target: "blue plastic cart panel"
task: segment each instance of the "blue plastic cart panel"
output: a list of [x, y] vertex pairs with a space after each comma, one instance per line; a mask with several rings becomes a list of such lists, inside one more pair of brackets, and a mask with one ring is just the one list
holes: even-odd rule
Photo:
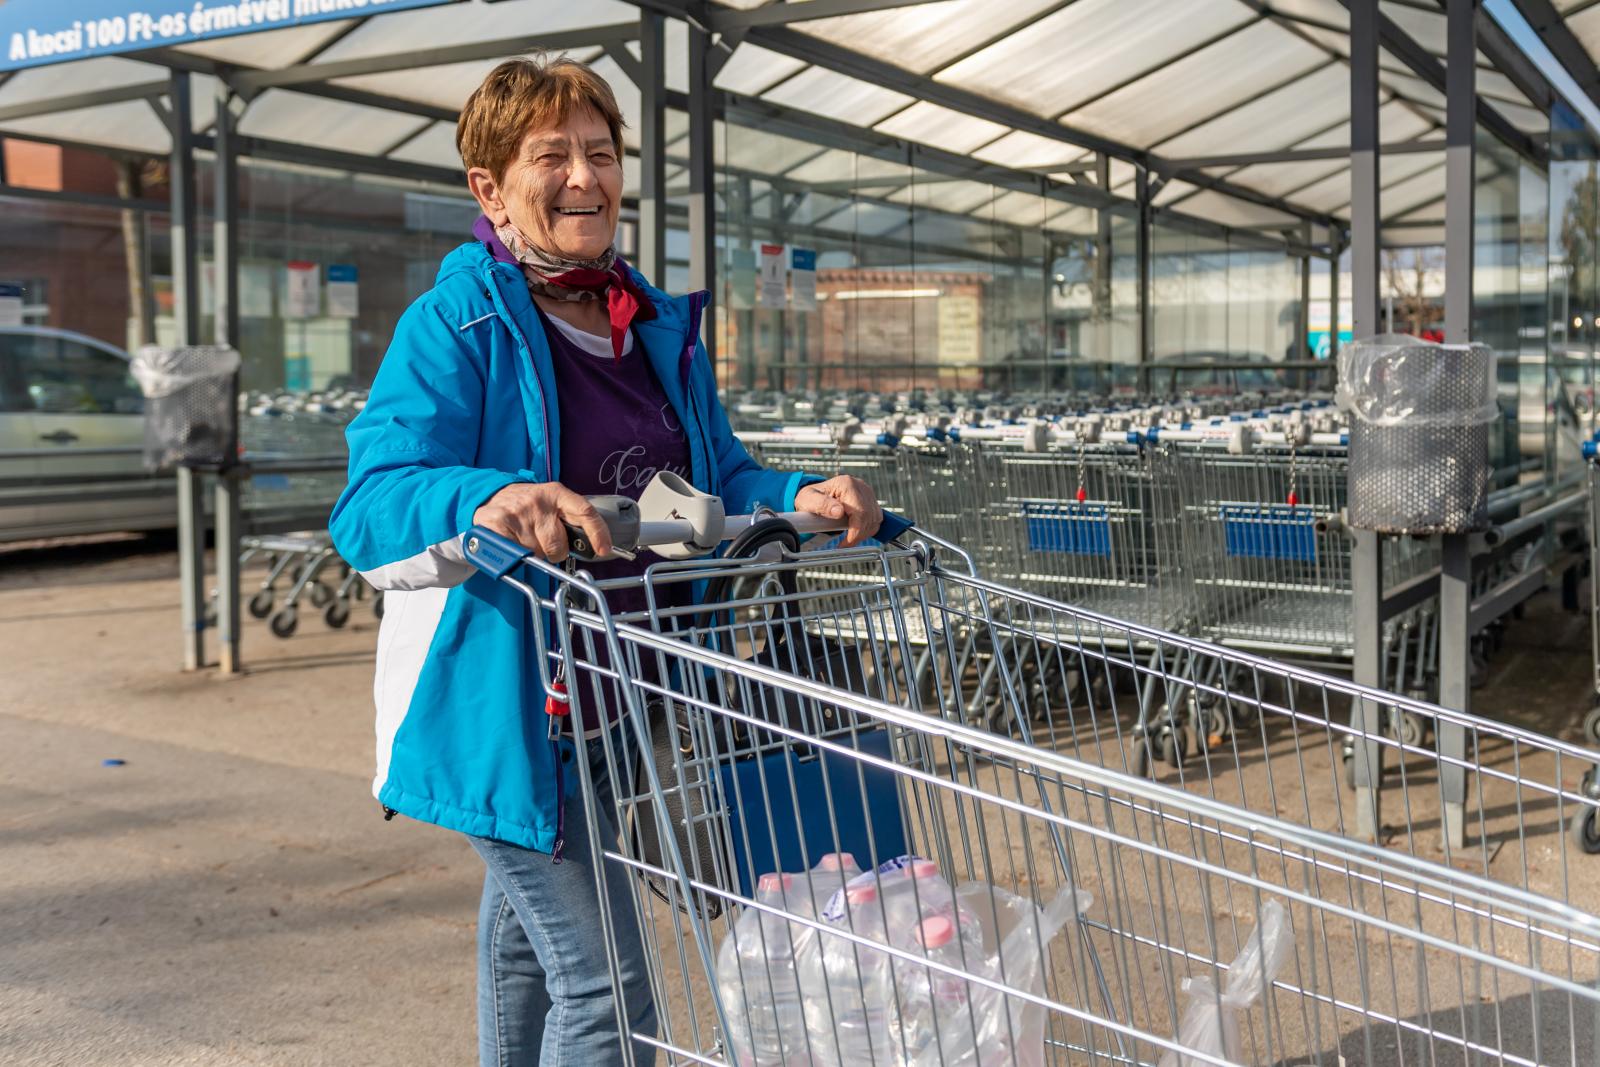
[[[734, 807], [728, 812], [734, 850], [733, 861], [743, 895], [753, 896], [752, 874], [802, 871], [824, 854], [836, 851], [851, 852], [863, 868], [907, 852], [907, 841], [897, 782], [893, 771], [825, 750], [806, 760], [791, 752], [740, 761], [721, 768], [723, 794]], [[851, 744], [866, 755], [892, 761], [891, 741], [887, 729], [864, 730]], [[768, 810], [763, 798], [762, 772], [773, 809]], [[825, 797], [832, 797], [832, 819]], [[800, 797], [798, 810], [792, 800]]]
[[1278, 505], [1224, 505], [1221, 510], [1228, 556], [1258, 559], [1315, 562], [1316, 556], [1314, 517], [1310, 508], [1302, 506]]
[[1030, 501], [1023, 504], [1029, 550], [1034, 551], [1110, 558], [1111, 553], [1109, 515], [1105, 505]]

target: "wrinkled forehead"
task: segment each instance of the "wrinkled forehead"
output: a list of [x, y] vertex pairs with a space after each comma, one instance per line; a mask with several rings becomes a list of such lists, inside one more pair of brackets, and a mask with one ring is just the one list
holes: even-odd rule
[[616, 147], [610, 128], [598, 112], [585, 104], [569, 108], [567, 113], [533, 117], [523, 137], [521, 148], [526, 153], [543, 148], [569, 149], [576, 146], [586, 151]]

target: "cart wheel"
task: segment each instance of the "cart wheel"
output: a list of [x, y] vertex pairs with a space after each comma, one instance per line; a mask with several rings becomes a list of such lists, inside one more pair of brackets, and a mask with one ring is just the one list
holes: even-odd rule
[[1574, 843], [1586, 854], [1600, 854], [1600, 810], [1585, 805], [1573, 818], [1569, 828], [1569, 832]]
[[1151, 741], [1147, 735], [1141, 733], [1135, 736], [1131, 773], [1137, 777], [1143, 777], [1152, 776], [1151, 771], [1150, 747]]
[[350, 608], [347, 602], [336, 599], [328, 604], [324, 610], [323, 615], [325, 622], [330, 628], [337, 629], [343, 628], [350, 620]]
[[1353, 790], [1356, 784], [1354, 740], [1347, 737], [1341, 744], [1340, 757], [1343, 768], [1343, 774], [1346, 785]]
[[381, 591], [375, 593], [373, 600], [373, 610], [376, 618], [381, 620], [384, 616], [384, 597]]
[[1208, 749], [1221, 746], [1230, 733], [1230, 720], [1226, 709], [1217, 703], [1201, 707], [1201, 719], [1196, 725], [1205, 727], [1202, 735], [1197, 728], [1201, 748]]
[[272, 589], [261, 589], [250, 598], [247, 607], [249, 614], [255, 619], [264, 619], [272, 613], [275, 598]]
[[310, 601], [313, 607], [324, 608], [334, 597], [334, 590], [325, 583], [319, 580], [310, 584]]
[[1589, 711], [1585, 717], [1583, 725], [1584, 735], [1584, 740], [1591, 745], [1600, 746], [1600, 704]]
[[1425, 722], [1422, 717], [1413, 712], [1401, 711], [1390, 726], [1395, 740], [1402, 745], [1414, 747], [1422, 744], [1425, 728]]
[[269, 619], [269, 628], [274, 635], [280, 638], [288, 638], [295, 632], [298, 623], [297, 609], [291, 605], [283, 608]]
[[1169, 726], [1165, 726], [1155, 740], [1156, 751], [1163, 762], [1175, 768], [1181, 766], [1187, 756], [1186, 743], [1182, 732]]

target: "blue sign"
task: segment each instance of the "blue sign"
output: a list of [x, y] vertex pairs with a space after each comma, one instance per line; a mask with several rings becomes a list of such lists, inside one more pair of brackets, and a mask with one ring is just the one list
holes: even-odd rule
[[799, 248], [792, 248], [791, 253], [791, 266], [793, 270], [802, 271], [814, 271], [816, 267], [816, 260], [817, 254], [815, 250]]
[[5, 48], [0, 71], [4, 71], [276, 29], [450, 3], [457, 0], [205, 0], [78, 0], [65, 4], [57, 0], [0, 0], [0, 41]]
[[355, 265], [343, 264], [331, 264], [327, 269], [327, 280], [331, 283], [345, 282], [350, 283], [358, 282], [358, 269]]

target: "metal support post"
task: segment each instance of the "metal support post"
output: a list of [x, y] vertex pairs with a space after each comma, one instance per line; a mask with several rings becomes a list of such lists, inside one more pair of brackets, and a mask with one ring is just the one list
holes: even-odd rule
[[[213, 286], [216, 344], [240, 347], [238, 292], [239, 256], [236, 225], [238, 212], [237, 149], [237, 120], [232, 110], [233, 95], [223, 82], [219, 81], [216, 95], [214, 147], [213, 244]], [[238, 674], [242, 668], [240, 646], [242, 631], [240, 608], [240, 518], [239, 483], [233, 471], [225, 468], [216, 478], [214, 503], [218, 646], [219, 666], [224, 675]], [[236, 395], [239, 379], [234, 377]]]
[[1153, 327], [1151, 302], [1153, 219], [1149, 189], [1149, 175], [1147, 169], [1141, 167], [1137, 170], [1135, 191], [1137, 210], [1136, 235], [1136, 289], [1138, 328], [1138, 386], [1141, 391], [1149, 391], [1149, 368], [1153, 359]]
[[[1349, 5], [1351, 56], [1351, 238], [1354, 335], [1359, 338], [1376, 333], [1380, 212], [1379, 203], [1379, 165], [1378, 0], [1351, 0]], [[1382, 682], [1383, 547], [1379, 534], [1357, 530], [1352, 557], [1354, 680], [1359, 684], [1377, 688]], [[1383, 745], [1378, 742], [1385, 710], [1375, 701], [1360, 699], [1352, 706], [1352, 725], [1356, 729], [1354, 767], [1358, 836], [1376, 841], [1381, 825], [1380, 792], [1383, 770]]]
[[[1095, 350], [1093, 357], [1097, 360], [1110, 360], [1110, 336], [1112, 273], [1112, 217], [1110, 211], [1103, 208], [1097, 212], [1093, 282], [1091, 302]], [[1110, 158], [1101, 152], [1095, 159], [1096, 186], [1103, 192], [1110, 193]]]
[[1329, 360], [1333, 367], [1333, 378], [1337, 380], [1337, 361], [1340, 345], [1341, 313], [1341, 263], [1344, 247], [1336, 234], [1332, 244], [1332, 255], [1329, 262], [1330, 275]]
[[[716, 295], [716, 210], [714, 137], [715, 129], [711, 32], [692, 23], [688, 27], [688, 59], [689, 187], [688, 204], [690, 247], [690, 289], [705, 289]], [[702, 321], [702, 337], [714, 368], [717, 360], [714, 310], [709, 309]]]
[[[1447, 344], [1467, 343], [1471, 340], [1476, 112], [1476, 0], [1447, 1], [1445, 331]], [[1444, 535], [1440, 583], [1440, 705], [1464, 712], [1470, 710], [1470, 630], [1472, 559], [1467, 535]], [[1457, 724], [1437, 723], [1435, 729], [1443, 809], [1444, 844], [1447, 852], [1464, 848], [1465, 767], [1459, 762], [1465, 755], [1465, 728]]]
[[[199, 317], [197, 284], [196, 205], [190, 79], [188, 72], [172, 71], [169, 91], [171, 152], [169, 168], [172, 279], [175, 344], [182, 346], [198, 343]], [[181, 620], [184, 670], [196, 670], [204, 663], [205, 549], [205, 526], [201, 495], [202, 477], [192, 470], [180, 467], [177, 472]]]
[[[1309, 250], [1312, 243], [1312, 225], [1308, 222], [1301, 225], [1301, 242], [1307, 251], [1300, 256], [1300, 288], [1298, 312], [1296, 319], [1296, 337], [1293, 347], [1294, 357], [1304, 363], [1313, 357], [1309, 346], [1309, 311], [1311, 284], [1311, 269], [1312, 259]], [[1302, 388], [1310, 389], [1316, 372], [1308, 370], [1301, 373]]]
[[664, 17], [646, 9], [640, 16], [640, 41], [639, 86], [641, 111], [639, 144], [640, 168], [638, 267], [648, 280], [658, 286], [665, 286], [666, 263], [665, 108], [665, 80]]

